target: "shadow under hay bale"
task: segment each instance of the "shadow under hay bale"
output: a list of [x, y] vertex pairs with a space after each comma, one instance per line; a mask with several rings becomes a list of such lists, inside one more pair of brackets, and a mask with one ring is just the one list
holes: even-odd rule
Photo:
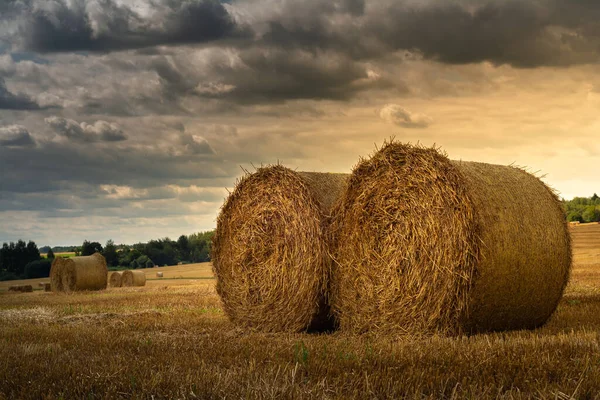
[[14, 286], [10, 286], [8, 290], [10, 291], [17, 292], [24, 292], [22, 293], [29, 292], [33, 292], [33, 288], [32, 285], [12, 285]]
[[144, 271], [137, 271], [127, 270], [122, 273], [122, 287], [145, 286], [146, 282], [146, 277]]
[[436, 150], [395, 143], [388, 143], [369, 159], [361, 161], [354, 169], [346, 191], [335, 208], [331, 231], [333, 266], [331, 288], [332, 308], [342, 330], [357, 332], [373, 331], [395, 333], [431, 333], [454, 334], [534, 328], [544, 324], [556, 308], [568, 280], [571, 262], [570, 238], [561, 205], [556, 195], [539, 179], [518, 168], [470, 162], [451, 161]]
[[223, 302], [226, 314], [236, 325], [268, 332], [283, 331], [294, 332], [312, 330], [326, 330], [332, 327], [327, 301], [329, 260], [324, 231], [333, 203], [344, 189], [348, 175], [338, 174], [295, 172], [279, 165], [259, 168], [255, 173], [245, 175], [237, 184], [223, 206], [217, 221], [217, 229], [213, 239], [212, 256], [213, 270], [217, 280], [217, 290]]
[[99, 290], [106, 289], [107, 285], [107, 274], [108, 272], [105, 259], [101, 254], [97, 253], [93, 255], [68, 258], [63, 258], [59, 257], [55, 258], [51, 266], [50, 277], [52, 291], [57, 292], [66, 292], [86, 290]]
[[110, 272], [110, 276], [108, 280], [108, 286], [111, 287], [121, 287], [122, 285], [122, 276], [123, 272], [121, 271], [115, 271], [111, 273]]

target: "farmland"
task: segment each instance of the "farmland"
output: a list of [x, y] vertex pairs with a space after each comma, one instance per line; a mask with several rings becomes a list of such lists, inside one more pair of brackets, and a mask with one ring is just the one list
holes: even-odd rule
[[[8, 285], [30, 283], [36, 287], [41, 280], [2, 282], [0, 288], [0, 398], [341, 398], [549, 398], [600, 398], [600, 224], [583, 224], [569, 229], [573, 236], [574, 266], [570, 283], [556, 313], [545, 326], [537, 330], [487, 334], [455, 338], [433, 337], [397, 337], [355, 336], [342, 333], [326, 334], [269, 334], [242, 331], [231, 324], [224, 315], [215, 288], [209, 263], [146, 269], [147, 286], [139, 288], [111, 288], [101, 292], [69, 294], [46, 293], [38, 290], [33, 293], [13, 294], [6, 291]], [[156, 278], [156, 271], [164, 272], [164, 278]]]

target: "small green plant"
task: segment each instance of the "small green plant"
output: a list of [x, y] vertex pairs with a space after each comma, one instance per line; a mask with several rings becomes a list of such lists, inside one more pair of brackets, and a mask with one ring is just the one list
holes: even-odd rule
[[308, 348], [305, 345], [304, 341], [301, 341], [294, 344], [294, 358], [295, 362], [300, 364], [302, 365], [306, 365], [308, 360], [309, 352]]

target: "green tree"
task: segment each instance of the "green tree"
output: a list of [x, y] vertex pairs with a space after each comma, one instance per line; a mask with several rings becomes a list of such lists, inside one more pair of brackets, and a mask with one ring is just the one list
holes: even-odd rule
[[113, 240], [108, 240], [102, 252], [102, 253], [105, 258], [108, 266], [114, 266], [118, 265], [118, 257], [117, 248], [114, 243]]
[[46, 258], [49, 259], [54, 259], [55, 257], [55, 255], [51, 248], [47, 251]]
[[81, 255], [83, 256], [87, 256], [92, 255], [97, 252], [98, 252], [102, 253], [103, 249], [101, 244], [97, 242], [89, 242], [88, 240], [84, 240], [84, 241], [81, 248]]

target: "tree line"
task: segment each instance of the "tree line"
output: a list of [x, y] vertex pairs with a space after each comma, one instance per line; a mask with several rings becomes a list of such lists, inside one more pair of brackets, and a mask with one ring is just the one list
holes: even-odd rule
[[576, 197], [569, 201], [563, 200], [563, 204], [566, 215], [568, 221], [578, 221], [583, 223], [594, 222], [600, 222], [600, 198], [595, 192], [593, 196], [588, 198], [584, 197]]
[[[210, 261], [210, 248], [214, 230], [187, 235], [181, 235], [177, 241], [166, 238], [151, 240], [146, 243], [139, 243], [132, 245], [121, 244], [117, 246], [112, 240], [108, 240], [103, 247], [99, 242], [84, 240], [81, 246], [61, 246], [53, 247], [45, 246], [39, 249], [33, 240], [26, 243], [21, 239], [16, 242], [4, 243], [0, 249], [0, 280], [28, 279], [48, 277], [51, 265], [56, 253], [70, 251], [82, 256], [91, 255], [99, 251], [105, 258], [110, 269], [127, 269], [148, 268], [159, 266], [205, 262]], [[40, 250], [46, 254], [45, 258], [41, 257]]]

